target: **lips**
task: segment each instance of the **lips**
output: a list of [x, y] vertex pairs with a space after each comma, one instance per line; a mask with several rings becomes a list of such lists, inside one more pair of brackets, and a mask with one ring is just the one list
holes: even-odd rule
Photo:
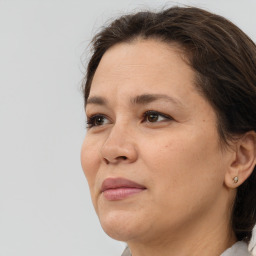
[[132, 195], [139, 193], [145, 190], [147, 188], [146, 187], [133, 181], [122, 178], [108, 178], [102, 183], [101, 190], [101, 191], [106, 199], [112, 201], [117, 200], [121, 200], [131, 196]]

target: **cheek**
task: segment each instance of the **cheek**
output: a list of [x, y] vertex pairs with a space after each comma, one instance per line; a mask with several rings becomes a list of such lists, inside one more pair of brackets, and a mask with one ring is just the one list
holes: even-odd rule
[[[153, 186], [157, 194], [156, 198], [163, 198], [162, 204], [167, 204], [172, 202], [178, 205], [187, 201], [187, 205], [191, 204], [190, 200], [193, 198], [195, 200], [203, 200], [202, 197], [210, 196], [211, 193], [217, 193], [221, 188], [223, 181], [223, 165], [217, 138], [217, 136], [214, 132], [206, 134], [188, 132], [180, 131], [180, 137], [178, 132], [174, 135], [166, 134], [162, 137], [157, 137], [157, 140], [152, 141], [144, 142], [144, 163], [146, 164], [152, 178]], [[206, 194], [210, 191], [208, 195]]]
[[99, 158], [99, 153], [97, 150], [97, 145], [89, 138], [87, 137], [86, 136], [81, 149], [81, 162], [82, 168], [87, 180], [90, 190], [92, 198], [93, 201], [93, 194], [94, 196], [95, 182], [100, 163]]

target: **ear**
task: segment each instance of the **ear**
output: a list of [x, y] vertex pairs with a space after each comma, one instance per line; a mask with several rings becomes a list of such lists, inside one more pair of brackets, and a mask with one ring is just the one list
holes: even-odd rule
[[234, 156], [225, 175], [225, 183], [227, 187], [232, 188], [236, 188], [242, 184], [251, 174], [253, 171], [256, 164], [256, 133], [253, 131], [251, 131], [246, 133], [240, 138], [235, 142], [235, 147]]

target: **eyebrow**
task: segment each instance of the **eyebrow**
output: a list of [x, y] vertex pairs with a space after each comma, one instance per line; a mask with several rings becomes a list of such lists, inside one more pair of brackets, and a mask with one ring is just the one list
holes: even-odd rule
[[107, 101], [106, 99], [102, 97], [94, 96], [95, 97], [91, 97], [86, 100], [86, 104], [85, 105], [91, 104], [102, 105], [107, 105]]
[[[146, 105], [152, 102], [159, 100], [164, 100], [168, 101], [177, 105], [182, 105], [182, 103], [178, 100], [172, 97], [162, 94], [142, 94], [130, 99], [131, 104], [134, 105]], [[106, 98], [97, 96], [93, 96], [89, 98], [88, 98], [86, 102], [86, 106], [89, 104], [104, 105], [108, 105], [108, 102]]]
[[141, 94], [143, 95], [139, 95], [134, 98], [131, 99], [131, 103], [134, 104], [136, 104], [145, 105], [158, 100], [165, 100], [178, 105], [181, 105], [181, 102], [178, 100], [172, 97], [162, 94]]

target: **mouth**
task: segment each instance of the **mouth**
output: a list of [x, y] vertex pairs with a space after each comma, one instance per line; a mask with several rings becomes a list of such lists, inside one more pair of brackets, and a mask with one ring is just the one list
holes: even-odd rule
[[136, 194], [143, 192], [146, 188], [146, 187], [133, 181], [127, 179], [121, 178], [108, 178], [103, 181], [101, 188], [101, 192], [107, 200], [111, 201], [122, 200]]

